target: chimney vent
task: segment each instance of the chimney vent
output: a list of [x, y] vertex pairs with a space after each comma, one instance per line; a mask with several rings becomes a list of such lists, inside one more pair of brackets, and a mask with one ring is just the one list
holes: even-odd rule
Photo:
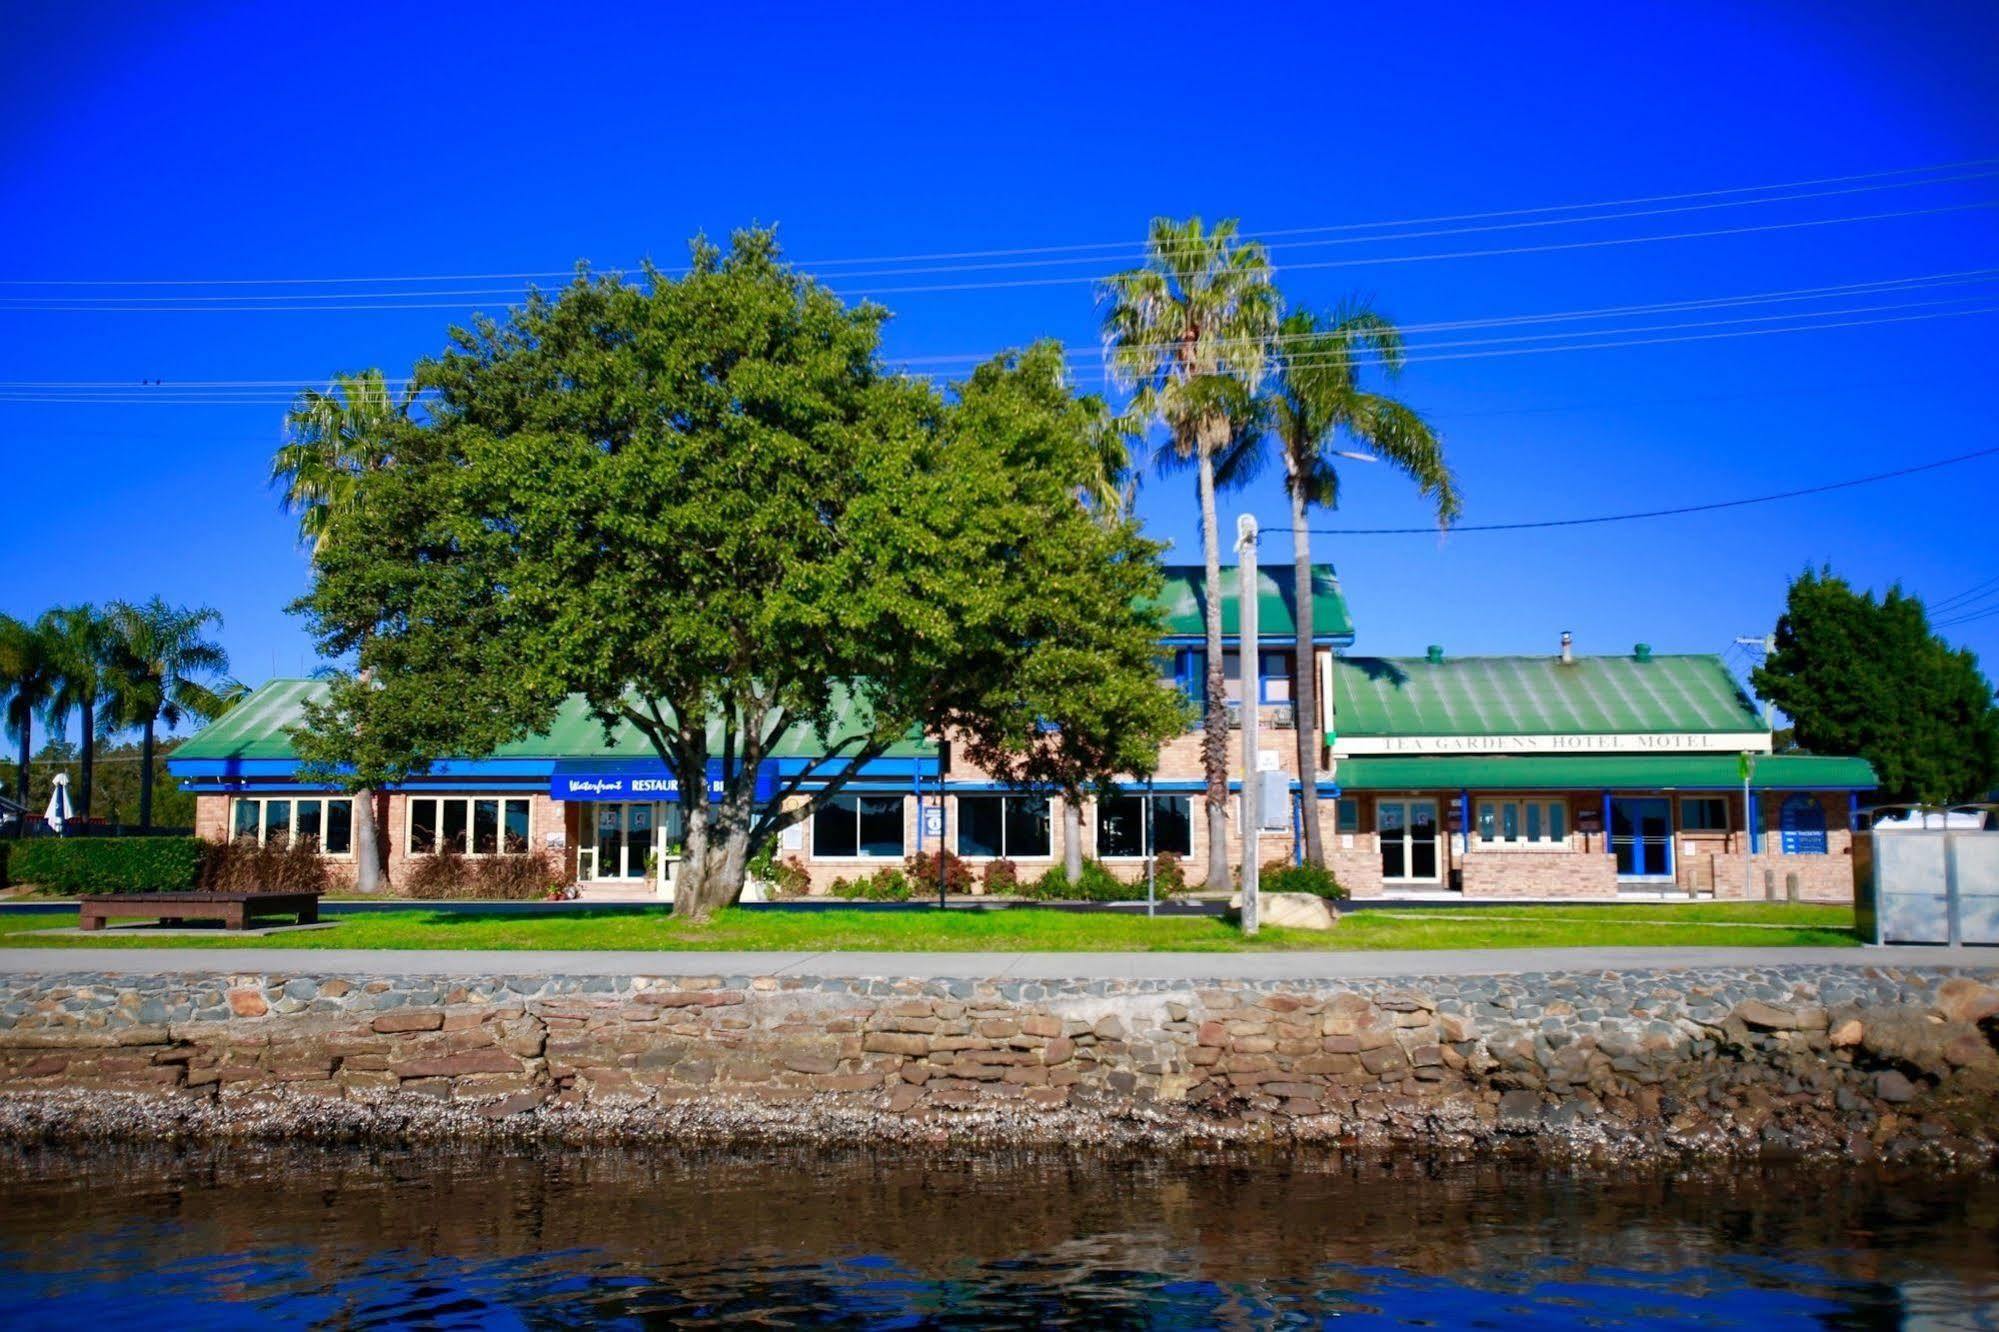
[[1572, 664], [1574, 659], [1573, 654], [1573, 634], [1565, 629], [1560, 636], [1560, 661], [1565, 664]]
[[1433, 665], [1441, 665], [1444, 660], [1444, 648], [1440, 645], [1432, 644], [1427, 647], [1427, 661]]
[[1652, 649], [1650, 644], [1641, 642], [1634, 645], [1633, 654], [1637, 661], [1642, 663], [1651, 661]]

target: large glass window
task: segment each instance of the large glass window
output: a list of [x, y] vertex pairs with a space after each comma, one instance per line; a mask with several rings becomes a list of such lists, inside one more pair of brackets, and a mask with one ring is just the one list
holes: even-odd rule
[[231, 819], [232, 836], [238, 840], [249, 840], [280, 849], [296, 841], [309, 841], [324, 854], [339, 856], [351, 855], [352, 800], [348, 798], [261, 798], [237, 797]]
[[[461, 854], [483, 856], [505, 853], [524, 853], [532, 849], [530, 838], [531, 802], [528, 798], [412, 796], [407, 801], [407, 852], [412, 855], [432, 854], [447, 849]], [[508, 832], [503, 846], [500, 833], [503, 826]]]
[[969, 857], [1043, 858], [1051, 855], [1051, 827], [1048, 797], [1035, 795], [1013, 794], [984, 796], [961, 796], [957, 798], [958, 855]]
[[1679, 801], [1681, 830], [1692, 832], [1726, 832], [1729, 826], [1727, 803], [1724, 797], [1700, 797], [1682, 796]]
[[1191, 797], [1176, 795], [1116, 795], [1099, 800], [1097, 810], [1097, 854], [1099, 858], [1141, 858], [1150, 854], [1167, 853], [1184, 856], [1191, 854]]
[[1359, 801], [1351, 797], [1342, 797], [1337, 800], [1336, 819], [1336, 832], [1343, 834], [1353, 834], [1359, 832]]
[[813, 855], [816, 859], [866, 857], [901, 857], [903, 853], [903, 800], [901, 796], [877, 796], [844, 794], [833, 797], [816, 811], [813, 820]]
[[1477, 805], [1477, 831], [1480, 842], [1496, 845], [1559, 844], [1566, 840], [1567, 808], [1565, 800], [1480, 800]]

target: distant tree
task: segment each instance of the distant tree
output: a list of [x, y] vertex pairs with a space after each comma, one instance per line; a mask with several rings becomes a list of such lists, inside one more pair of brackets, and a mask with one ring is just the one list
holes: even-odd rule
[[1881, 779], [1880, 798], [1890, 801], [1944, 804], [1981, 797], [1999, 777], [1999, 714], [1991, 682], [1981, 674], [1975, 654], [1951, 647], [1930, 630], [1923, 602], [1892, 587], [1879, 602], [1871, 592], [1857, 591], [1827, 568], [1802, 573], [1790, 586], [1784, 613], [1777, 622], [1774, 650], [1750, 678], [1758, 694], [1791, 716], [1797, 746], [1811, 753], [1856, 753], [1868, 759]]
[[1275, 358], [1276, 374], [1267, 396], [1267, 416], [1283, 465], [1293, 533], [1298, 718], [1295, 732], [1307, 860], [1324, 863], [1317, 806], [1317, 762], [1324, 735], [1314, 721], [1318, 712], [1309, 510], [1314, 507], [1336, 508], [1339, 500], [1338, 446], [1342, 440], [1399, 470], [1433, 500], [1439, 528], [1447, 527], [1461, 511], [1456, 486], [1436, 432], [1417, 411], [1398, 398], [1363, 387], [1363, 372], [1373, 366], [1393, 380], [1403, 362], [1401, 337], [1394, 324], [1364, 300], [1346, 302], [1327, 319], [1300, 309], [1282, 320]]
[[211, 719], [224, 709], [214, 686], [200, 678], [220, 676], [229, 668], [225, 650], [205, 636], [208, 629], [221, 623], [220, 613], [211, 608], [174, 607], [157, 596], [142, 605], [116, 601], [109, 608], [110, 637], [107, 703], [113, 725], [141, 731], [139, 819], [141, 830], [151, 830], [157, 726], [175, 727], [187, 718]]
[[[740, 893], [747, 862], [783, 829], [807, 818], [871, 760], [927, 727], [1008, 774], [1100, 779], [1150, 764], [1177, 717], [1154, 672], [1157, 624], [1138, 607], [1159, 588], [1158, 547], [1079, 499], [1103, 470], [1085, 410], [1059, 383], [1059, 351], [1041, 347], [981, 369], [954, 402], [881, 368], [879, 308], [851, 308], [783, 263], [771, 233], [739, 232], [729, 252], [699, 241], [683, 278], [648, 269], [641, 284], [583, 275], [555, 296], [535, 293], [505, 320], [454, 331], [452, 350], [417, 373], [437, 393], [393, 465], [360, 475], [355, 503], [334, 509], [303, 610], [327, 655], [356, 654], [365, 677], [338, 680], [295, 737], [306, 760], [376, 786], [547, 728], [567, 694], [580, 692], [605, 728], [630, 725], [679, 778], [687, 832], [675, 914], [699, 920]], [[759, 801], [757, 771], [786, 736], [813, 735], [826, 760]]]
[[80, 719], [81, 753], [78, 812], [82, 820], [93, 817], [97, 741], [105, 719], [99, 711], [106, 690], [112, 636], [110, 622], [93, 605], [83, 604], [47, 610], [36, 624], [49, 653], [54, 685], [45, 708], [51, 730], [66, 731], [72, 715]]
[[29, 805], [29, 773], [34, 717], [45, 709], [55, 688], [55, 675], [46, 639], [37, 629], [5, 614], [0, 614], [0, 705], [4, 706], [5, 729], [17, 740], [19, 757], [16, 781], [19, 803]]
[[1239, 240], [1237, 222], [1225, 219], [1209, 230], [1195, 217], [1182, 221], [1156, 217], [1150, 228], [1145, 265], [1107, 279], [1099, 295], [1109, 368], [1119, 381], [1135, 389], [1132, 418], [1164, 428], [1166, 439], [1160, 462], [1168, 466], [1191, 466], [1196, 470], [1205, 568], [1205, 720], [1203, 750], [1208, 837], [1208, 886], [1227, 884], [1228, 738], [1221, 611], [1223, 595], [1216, 496], [1217, 475], [1254, 442], [1262, 418], [1258, 392], [1280, 308], [1264, 247]]
[[[295, 398], [285, 420], [285, 440], [273, 458], [270, 480], [281, 491], [283, 507], [297, 516], [300, 542], [310, 547], [316, 559], [325, 546], [335, 515], [354, 500], [361, 477], [392, 464], [398, 440], [408, 428], [418, 391], [413, 381], [399, 391], [392, 389], [379, 369], [336, 375], [327, 390], [307, 389]], [[353, 790], [356, 889], [367, 894], [381, 887], [380, 841], [374, 821], [374, 790], [364, 787]]]

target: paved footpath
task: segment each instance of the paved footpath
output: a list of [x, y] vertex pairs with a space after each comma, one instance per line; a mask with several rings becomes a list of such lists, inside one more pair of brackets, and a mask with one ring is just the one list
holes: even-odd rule
[[1869, 948], [1659, 947], [1255, 953], [538, 951], [528, 950], [379, 950], [107, 948], [0, 949], [0, 974], [116, 973], [135, 974], [187, 973], [329, 975], [436, 975], [803, 976], [834, 978], [1148, 979], [1301, 981], [1405, 976], [1519, 974], [1558, 971], [1627, 971], [1744, 966], [1839, 965], [1858, 967], [1956, 967], [1999, 973], [1999, 948], [1890, 946]]

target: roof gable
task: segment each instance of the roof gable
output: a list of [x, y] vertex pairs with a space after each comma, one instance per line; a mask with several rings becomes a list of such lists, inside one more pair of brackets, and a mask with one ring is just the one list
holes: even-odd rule
[[[1204, 635], [1207, 583], [1205, 569], [1202, 565], [1170, 565], [1164, 567], [1165, 586], [1152, 604], [1161, 614], [1166, 636], [1176, 638], [1198, 638]], [[1313, 630], [1315, 642], [1349, 644], [1355, 634], [1350, 612], [1334, 567], [1328, 563], [1312, 565]], [[1294, 579], [1289, 565], [1258, 568], [1258, 637], [1288, 637], [1296, 635]], [[1239, 572], [1233, 565], [1222, 569], [1222, 632], [1226, 637], [1240, 634]]]
[[1447, 736], [1737, 732], [1767, 734], [1769, 729], [1720, 659], [1710, 655], [1649, 657], [1580, 656], [1567, 663], [1546, 655], [1449, 658], [1434, 662], [1425, 658], [1341, 657], [1334, 664], [1335, 731], [1342, 736]]

